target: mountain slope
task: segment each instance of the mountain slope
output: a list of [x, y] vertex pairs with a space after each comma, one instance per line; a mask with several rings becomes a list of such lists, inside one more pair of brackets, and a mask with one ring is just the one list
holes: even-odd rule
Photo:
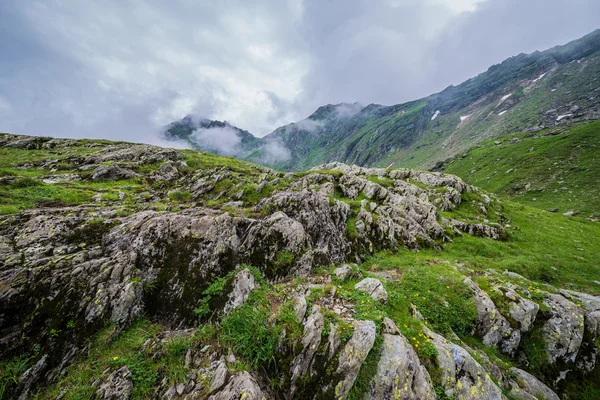
[[600, 186], [597, 181], [600, 174], [600, 121], [568, 128], [557, 128], [545, 129], [536, 133], [523, 133], [506, 136], [501, 139], [485, 142], [459, 156], [438, 164], [435, 169], [461, 176], [468, 182], [495, 193], [504, 195], [519, 202], [544, 209], [555, 209], [562, 213], [572, 211], [579, 212], [582, 216], [600, 218]]
[[[411, 102], [390, 106], [370, 105], [359, 110], [359, 106], [345, 104], [324, 106], [304, 121], [279, 128], [259, 141], [263, 143], [274, 142], [284, 146], [290, 154], [264, 164], [284, 170], [300, 170], [333, 161], [337, 161], [365, 166], [386, 166], [430, 168], [437, 162], [459, 154], [479, 142], [531, 128], [532, 130], [559, 125], [567, 125], [579, 121], [600, 119], [600, 30], [565, 45], [530, 54], [521, 54], [491, 67], [485, 72], [456, 86], [451, 86], [439, 93]], [[262, 147], [258, 141], [238, 153], [235, 157], [261, 162], [259, 155], [246, 150]], [[342, 119], [337, 117], [336, 109], [351, 109]]]

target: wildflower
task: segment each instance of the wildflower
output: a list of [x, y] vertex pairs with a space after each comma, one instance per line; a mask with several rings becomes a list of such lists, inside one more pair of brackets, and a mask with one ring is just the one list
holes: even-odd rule
[[119, 357], [118, 356], [114, 356], [113, 358], [113, 362], [114, 361], [118, 360]]

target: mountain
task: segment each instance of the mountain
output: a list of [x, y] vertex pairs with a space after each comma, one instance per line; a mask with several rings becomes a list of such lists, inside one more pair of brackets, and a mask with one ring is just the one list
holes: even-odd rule
[[[305, 120], [279, 128], [240, 151], [234, 156], [284, 170], [301, 170], [323, 163], [337, 161], [364, 166], [431, 168], [438, 162], [462, 153], [477, 143], [526, 130], [536, 131], [548, 127], [569, 125], [575, 122], [600, 119], [600, 29], [564, 46], [558, 46], [545, 51], [518, 55], [490, 68], [485, 72], [456, 86], [451, 86], [439, 93], [411, 102], [389, 106], [372, 104], [362, 108], [357, 104], [325, 105]], [[262, 147], [266, 143], [277, 143], [280, 149], [283, 144], [288, 152], [278, 159], [267, 163], [251, 150]]]
[[[587, 219], [547, 212], [497, 197], [448, 174], [401, 169], [365, 168], [332, 162], [304, 172], [284, 173], [232, 158], [198, 151], [168, 149], [142, 144], [0, 134], [0, 398], [5, 399], [282, 399], [379, 399], [392, 397], [422, 399], [597, 399], [600, 394], [600, 265], [600, 225]], [[582, 131], [519, 139], [540, 149], [540, 156], [558, 140], [576, 136], [592, 146], [586, 125]], [[332, 120], [337, 107], [324, 107], [312, 120]], [[216, 129], [234, 129], [221, 122]], [[295, 127], [284, 131], [293, 139]], [[578, 167], [590, 166], [575, 158]]]

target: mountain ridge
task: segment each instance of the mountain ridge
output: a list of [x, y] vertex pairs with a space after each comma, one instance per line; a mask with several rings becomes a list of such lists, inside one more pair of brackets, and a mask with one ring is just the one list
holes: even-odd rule
[[[355, 102], [351, 113], [341, 119], [327, 111], [350, 103], [322, 106], [304, 120], [281, 127], [264, 137], [251, 142], [234, 156], [260, 164], [264, 145], [273, 142], [285, 147], [290, 154], [266, 165], [283, 170], [301, 170], [332, 161], [351, 163], [363, 166], [385, 166], [392, 165], [408, 167], [431, 168], [438, 162], [455, 155], [482, 141], [531, 128], [589, 120], [600, 119], [600, 85], [594, 85], [600, 75], [600, 29], [581, 38], [547, 50], [513, 56], [456, 86], [450, 85], [442, 91], [414, 101], [388, 106], [371, 104], [358, 110]], [[314, 125], [302, 121], [320, 122]]]

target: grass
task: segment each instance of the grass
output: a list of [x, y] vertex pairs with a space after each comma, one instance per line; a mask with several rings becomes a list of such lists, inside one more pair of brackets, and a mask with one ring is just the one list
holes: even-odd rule
[[[557, 209], [561, 213], [568, 211], [579, 211], [582, 216], [600, 218], [600, 186], [596, 184], [600, 171], [600, 121], [587, 124], [574, 126], [570, 129], [564, 128], [550, 128], [533, 135], [522, 133], [502, 138], [502, 145], [498, 146], [492, 141], [485, 142], [467, 152], [467, 158], [454, 158], [446, 162], [445, 171], [460, 176], [467, 182], [489, 191], [506, 196], [520, 203], [542, 209]], [[564, 130], [564, 133], [552, 136], [542, 136], [556, 129]], [[518, 143], [510, 144], [510, 139], [520, 139]]]

